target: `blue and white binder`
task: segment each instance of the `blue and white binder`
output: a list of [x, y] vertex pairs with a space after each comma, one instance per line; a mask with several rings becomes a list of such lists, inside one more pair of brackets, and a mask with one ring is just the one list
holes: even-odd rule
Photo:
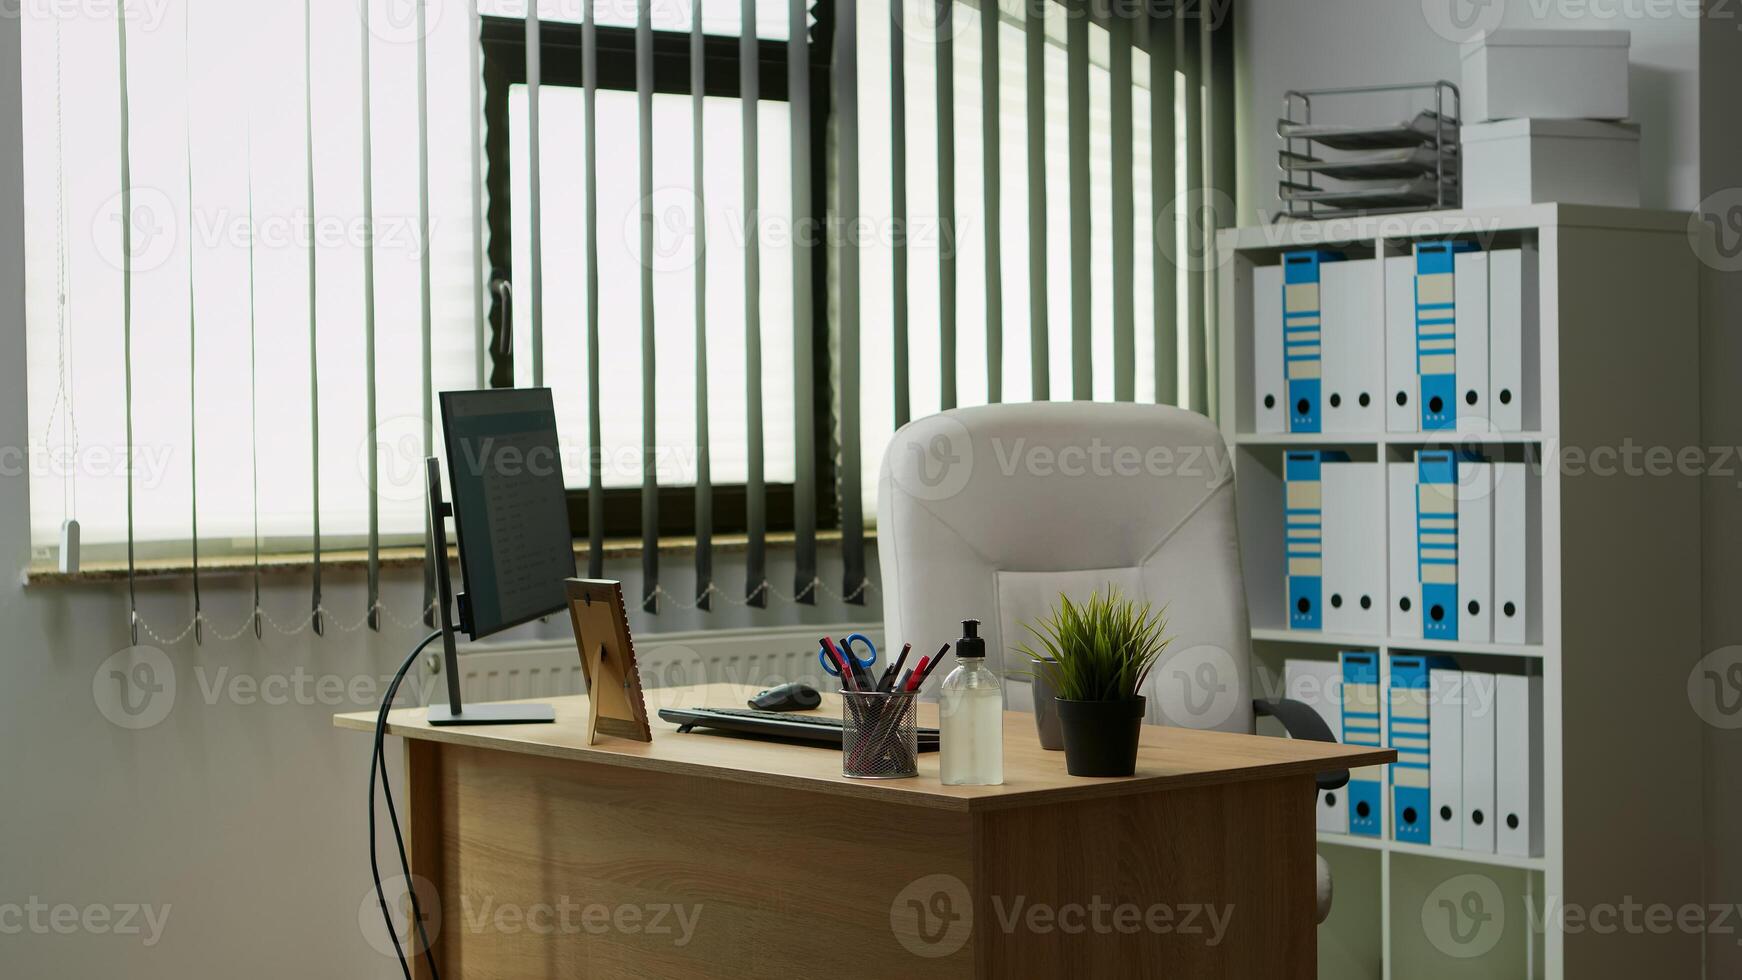
[[1288, 397], [1288, 432], [1318, 432], [1322, 430], [1321, 394], [1322, 382], [1322, 333], [1320, 267], [1323, 262], [1340, 260], [1339, 253], [1320, 250], [1306, 250], [1283, 253], [1284, 282], [1282, 299], [1284, 363]]
[[1476, 249], [1475, 243], [1467, 241], [1418, 243], [1416, 247], [1415, 306], [1417, 371], [1419, 377], [1420, 431], [1429, 432], [1455, 426], [1459, 401], [1456, 362], [1457, 332], [1455, 277], [1455, 254]]
[[1399, 757], [1391, 768], [1393, 815], [1393, 835], [1396, 840], [1422, 844], [1431, 843], [1432, 805], [1430, 789], [1430, 671], [1452, 665], [1449, 658], [1409, 654], [1392, 656], [1390, 662], [1388, 740]]
[[1458, 638], [1458, 571], [1457, 458], [1452, 450], [1421, 450], [1416, 454], [1417, 476], [1417, 546], [1422, 605], [1423, 638], [1453, 641]]
[[[1339, 654], [1343, 669], [1343, 735], [1345, 744], [1380, 747], [1379, 680], [1378, 654], [1370, 651], [1346, 651]], [[1381, 820], [1383, 767], [1370, 766], [1352, 769], [1346, 790], [1349, 818], [1348, 832], [1353, 835], [1376, 837], [1381, 836]]]
[[1347, 454], [1340, 451], [1290, 451], [1285, 454], [1284, 469], [1285, 491], [1285, 550], [1287, 565], [1288, 624], [1292, 630], [1322, 630], [1323, 520], [1322, 464], [1326, 462], [1348, 460]]

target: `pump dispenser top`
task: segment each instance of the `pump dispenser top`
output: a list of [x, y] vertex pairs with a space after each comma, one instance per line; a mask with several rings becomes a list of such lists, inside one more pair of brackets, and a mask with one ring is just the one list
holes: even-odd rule
[[984, 658], [986, 654], [985, 641], [978, 635], [979, 619], [967, 619], [962, 621], [963, 635], [957, 642], [955, 653], [958, 659], [967, 658]]

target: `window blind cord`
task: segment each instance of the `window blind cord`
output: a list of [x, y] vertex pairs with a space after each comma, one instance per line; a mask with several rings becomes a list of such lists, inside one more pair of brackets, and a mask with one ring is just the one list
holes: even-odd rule
[[412, 905], [412, 920], [415, 924], [432, 980], [439, 980], [440, 975], [433, 956], [413, 878], [410, 870], [401, 829], [385, 768], [384, 742], [388, 715], [403, 679], [420, 654], [443, 633], [436, 629], [416, 645], [400, 666], [387, 689], [377, 717], [370, 769], [368, 804], [369, 851], [372, 876], [379, 905], [389, 938], [392, 942], [404, 977], [411, 980], [410, 967], [393, 926], [380, 876], [377, 851], [375, 791], [378, 776], [394, 835], [403, 879]]

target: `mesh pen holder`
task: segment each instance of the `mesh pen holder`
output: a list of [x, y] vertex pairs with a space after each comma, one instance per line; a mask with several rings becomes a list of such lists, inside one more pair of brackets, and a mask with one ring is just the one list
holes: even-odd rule
[[916, 776], [918, 755], [917, 692], [892, 693], [843, 691], [841, 695], [843, 703], [843, 775], [852, 778], [884, 779]]

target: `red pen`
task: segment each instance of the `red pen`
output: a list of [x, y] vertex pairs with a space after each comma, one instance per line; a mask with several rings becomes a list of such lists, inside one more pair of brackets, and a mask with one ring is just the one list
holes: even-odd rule
[[824, 636], [820, 641], [825, 652], [836, 665], [843, 687], [855, 691], [859, 690], [854, 674], [845, 661], [843, 657], [830, 638]]
[[902, 691], [916, 691], [923, 679], [930, 657], [922, 656], [920, 660], [910, 673], [909, 677], [903, 679]]

